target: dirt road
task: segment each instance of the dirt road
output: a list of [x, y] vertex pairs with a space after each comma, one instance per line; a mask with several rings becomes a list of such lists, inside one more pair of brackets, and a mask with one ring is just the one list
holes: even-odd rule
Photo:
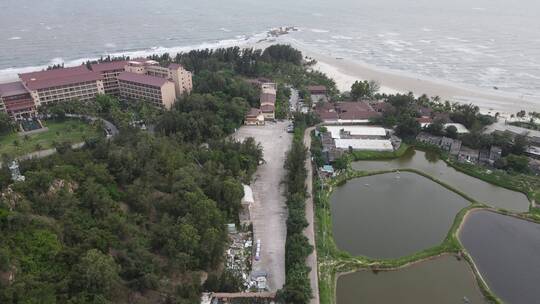
[[284, 164], [287, 151], [291, 148], [292, 136], [286, 132], [287, 125], [291, 122], [285, 121], [275, 123], [269, 122], [264, 126], [242, 126], [234, 135], [235, 139], [242, 140], [248, 137], [252, 137], [262, 145], [265, 163], [259, 166], [251, 186], [253, 190], [255, 202], [251, 209], [251, 218], [253, 223], [254, 239], [261, 241], [261, 253], [259, 261], [253, 261], [253, 271], [264, 271], [268, 273], [267, 282], [269, 291], [275, 291], [281, 288], [285, 282], [285, 249], [287, 212], [284, 195], [285, 191], [285, 186], [282, 182], [285, 176]]

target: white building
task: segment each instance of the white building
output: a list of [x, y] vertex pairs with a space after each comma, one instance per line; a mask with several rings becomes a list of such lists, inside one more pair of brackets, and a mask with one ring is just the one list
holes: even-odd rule
[[330, 134], [335, 144], [335, 148], [342, 150], [349, 150], [347, 149], [370, 151], [393, 151], [394, 149], [391, 141], [388, 137], [387, 131], [383, 127], [360, 126], [324, 126]]

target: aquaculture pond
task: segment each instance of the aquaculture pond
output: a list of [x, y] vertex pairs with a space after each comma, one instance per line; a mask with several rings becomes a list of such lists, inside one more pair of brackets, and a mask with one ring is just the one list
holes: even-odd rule
[[460, 241], [472, 257], [475, 264], [491, 290], [506, 303], [516, 304], [525, 303], [539, 303], [540, 295], [540, 224], [535, 223], [504, 215], [484, 210], [470, 212], [463, 224], [459, 236]]
[[529, 209], [529, 202], [527, 198], [524, 194], [499, 187], [462, 173], [447, 165], [444, 161], [439, 159], [437, 153], [428, 153], [412, 149], [410, 149], [401, 158], [389, 160], [367, 161], [359, 161], [352, 164], [353, 168], [357, 170], [374, 171], [387, 170], [405, 168], [417, 169], [438, 179], [458, 189], [478, 201], [496, 207], [518, 212], [527, 212]]
[[374, 258], [396, 258], [408, 255], [440, 244], [446, 236], [458, 212], [469, 204], [467, 200], [429, 179], [414, 173], [403, 172], [376, 175], [352, 179], [345, 184], [335, 189], [330, 198], [331, 206], [334, 238], [338, 247], [354, 255], [362, 255]]
[[446, 255], [435, 259], [422, 262], [394, 271], [387, 271], [375, 273], [369, 270], [362, 271], [340, 276], [337, 282], [337, 304], [357, 304], [361, 303], [380, 304], [392, 304], [396, 303], [407, 304], [431, 303], [443, 304], [486, 303], [469, 266], [464, 260], [457, 260], [454, 256]]

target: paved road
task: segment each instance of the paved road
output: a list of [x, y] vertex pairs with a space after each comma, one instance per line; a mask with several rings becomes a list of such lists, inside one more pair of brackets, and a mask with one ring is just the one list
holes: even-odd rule
[[66, 117], [75, 118], [83, 118], [87, 119], [91, 121], [101, 120], [104, 124], [106, 128], [110, 130], [111, 134], [112, 138], [113, 137], [119, 134], [119, 131], [117, 127], [112, 123], [102, 118], [85, 115], [75, 114], [66, 114]]
[[298, 111], [299, 101], [299, 91], [296, 89], [291, 87], [291, 95], [289, 100], [290, 112], [292, 113]]
[[306, 203], [306, 218], [309, 224], [304, 233], [309, 240], [310, 244], [314, 247], [313, 253], [308, 257], [306, 262], [311, 269], [310, 276], [309, 274], [311, 286], [313, 293], [313, 297], [310, 303], [313, 304], [319, 304], [318, 271], [318, 267], [317, 254], [315, 240], [315, 226], [314, 228], [315, 220], [314, 211], [312, 182], [313, 172], [311, 158], [311, 154], [309, 151], [311, 144], [311, 137], [310, 133], [316, 128], [312, 127], [307, 129], [306, 130], [304, 136], [304, 144], [308, 151], [306, 165], [307, 174], [306, 185], [308, 196]]
[[234, 138], [241, 140], [251, 136], [262, 145], [265, 163], [259, 166], [251, 186], [253, 190], [255, 202], [251, 208], [251, 219], [253, 223], [254, 239], [261, 239], [261, 257], [259, 261], [253, 261], [253, 271], [265, 271], [269, 274], [267, 283], [269, 291], [275, 291], [281, 288], [285, 282], [285, 248], [287, 211], [284, 194], [285, 186], [282, 182], [285, 176], [284, 164], [287, 151], [289, 150], [292, 142], [292, 135], [287, 133], [286, 129], [290, 122], [285, 120], [284, 122], [268, 123], [264, 126], [243, 126], [234, 134]]

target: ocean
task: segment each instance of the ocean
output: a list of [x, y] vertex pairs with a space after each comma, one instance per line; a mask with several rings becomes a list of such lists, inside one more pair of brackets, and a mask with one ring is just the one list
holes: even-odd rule
[[64, 62], [68, 65], [109, 54], [138, 56], [155, 53], [187, 51], [196, 48], [210, 48], [256, 42], [267, 37], [268, 29], [285, 26], [296, 26], [299, 30], [278, 38], [279, 42], [294, 42], [319, 53], [369, 64], [383, 69], [488, 89], [494, 89], [530, 99], [540, 98], [540, 1], [536, 0], [414, 0], [331, 0], [262, 1], [252, 0], [207, 0], [189, 1], [175, 0], [131, 1], [111, 0], [0, 0], [0, 81], [15, 78], [17, 73], [42, 68], [47, 65]]

